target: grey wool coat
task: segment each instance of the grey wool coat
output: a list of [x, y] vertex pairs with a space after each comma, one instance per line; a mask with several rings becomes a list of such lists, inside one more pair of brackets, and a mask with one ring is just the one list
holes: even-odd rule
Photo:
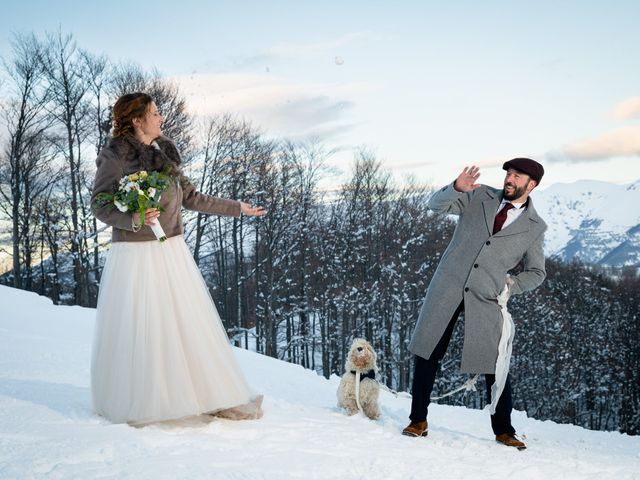
[[428, 359], [442, 336], [458, 306], [464, 300], [465, 312], [464, 339], [461, 370], [467, 373], [494, 373], [502, 327], [502, 317], [497, 298], [505, 286], [508, 274], [522, 259], [524, 267], [522, 272], [512, 277], [511, 295], [535, 289], [546, 277], [543, 244], [546, 223], [537, 215], [530, 197], [525, 211], [512, 223], [493, 236], [492, 232], [495, 215], [504, 191], [483, 185], [467, 193], [456, 192], [452, 183], [434, 193], [427, 206], [435, 212], [459, 215], [459, 220], [450, 243], [443, 256], [429, 285], [409, 347], [410, 351], [416, 355]]
[[182, 161], [177, 149], [172, 141], [165, 137], [160, 137], [155, 140], [157, 147], [143, 144], [131, 135], [112, 138], [100, 152], [96, 161], [97, 167], [91, 202], [92, 213], [102, 222], [113, 227], [112, 234], [112, 242], [130, 242], [155, 240], [155, 236], [149, 226], [144, 226], [136, 233], [132, 223], [132, 212], [121, 212], [111, 204], [100, 204], [96, 198], [101, 192], [114, 194], [122, 177], [142, 170], [153, 171], [162, 171], [169, 168], [175, 180], [161, 196], [160, 204], [164, 209], [158, 219], [168, 238], [183, 234], [182, 208], [204, 213], [238, 217], [241, 213], [241, 202], [211, 196], [198, 192], [182, 171]]

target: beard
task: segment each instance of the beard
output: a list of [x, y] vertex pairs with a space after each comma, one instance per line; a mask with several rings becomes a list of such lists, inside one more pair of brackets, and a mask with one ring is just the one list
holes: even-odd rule
[[[529, 184], [529, 180], [525, 185], [521, 187], [517, 187], [516, 185], [509, 183], [505, 183], [503, 195], [505, 199], [510, 200], [515, 200], [522, 197], [526, 192], [526, 190]], [[512, 190], [507, 190], [507, 187], [512, 187]]]

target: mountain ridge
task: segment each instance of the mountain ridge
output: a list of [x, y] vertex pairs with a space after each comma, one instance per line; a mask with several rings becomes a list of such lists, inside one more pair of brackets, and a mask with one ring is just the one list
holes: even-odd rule
[[640, 204], [640, 179], [627, 184], [614, 184], [597, 180], [581, 180], [571, 183], [556, 183], [543, 190], [533, 192], [532, 197], [536, 210], [547, 223], [549, 228], [545, 236], [545, 252], [547, 256], [555, 257], [565, 262], [576, 260], [591, 264], [614, 267], [622, 267], [629, 266], [640, 267], [640, 208], [633, 207]]

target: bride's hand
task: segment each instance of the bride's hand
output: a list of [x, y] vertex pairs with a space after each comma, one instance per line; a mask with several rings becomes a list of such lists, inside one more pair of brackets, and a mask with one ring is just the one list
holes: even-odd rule
[[[145, 222], [144, 220], [145, 225], [150, 225], [154, 223], [160, 214], [156, 208], [152, 208], [145, 211]], [[140, 215], [138, 211], [133, 214], [133, 220], [134, 224], [139, 225], [140, 223]]]
[[258, 206], [254, 207], [249, 204], [244, 202], [240, 202], [241, 206], [241, 213], [246, 215], [255, 216], [262, 216], [267, 214], [267, 209], [266, 211], [264, 207]]

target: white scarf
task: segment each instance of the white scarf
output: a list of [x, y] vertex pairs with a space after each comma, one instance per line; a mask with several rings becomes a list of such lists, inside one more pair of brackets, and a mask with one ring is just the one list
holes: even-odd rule
[[501, 308], [502, 320], [502, 332], [498, 347], [498, 356], [496, 361], [495, 376], [495, 381], [491, 388], [491, 404], [484, 408], [489, 409], [491, 415], [495, 414], [497, 404], [504, 388], [509, 371], [510, 361], [512, 350], [512, 345], [515, 332], [515, 327], [511, 315], [507, 309], [507, 304], [509, 297], [509, 288], [506, 284], [505, 287], [497, 299]]

